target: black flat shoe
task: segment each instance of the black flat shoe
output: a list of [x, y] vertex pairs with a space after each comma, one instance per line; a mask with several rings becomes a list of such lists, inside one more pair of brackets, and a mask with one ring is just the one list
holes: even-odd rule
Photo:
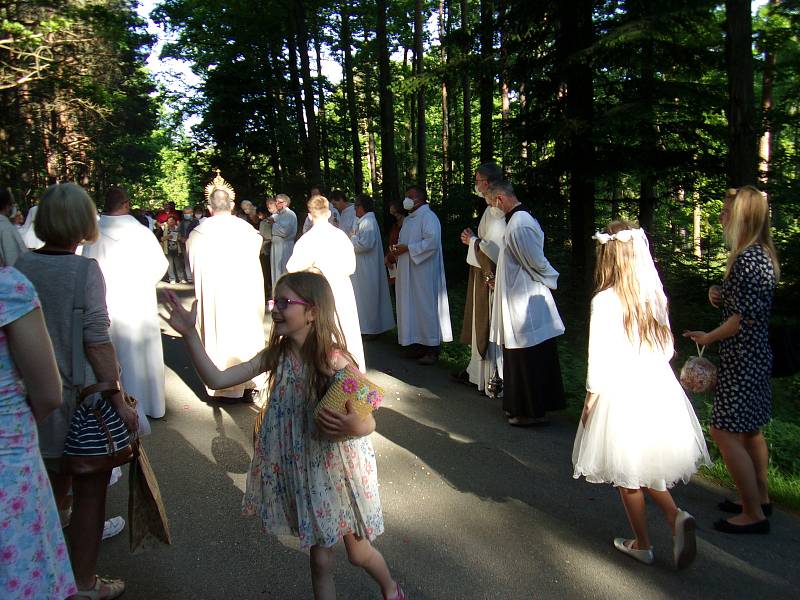
[[[740, 514], [742, 511], [742, 505], [736, 503], [727, 499], [717, 504], [720, 511], [732, 514]], [[768, 517], [772, 516], [773, 508], [772, 503], [766, 503], [761, 505], [762, 510], [765, 516]]]
[[751, 524], [743, 525], [739, 525], [733, 524], [724, 519], [720, 519], [713, 524], [714, 529], [723, 533], [738, 534], [768, 534], [770, 531], [770, 522], [766, 519]]

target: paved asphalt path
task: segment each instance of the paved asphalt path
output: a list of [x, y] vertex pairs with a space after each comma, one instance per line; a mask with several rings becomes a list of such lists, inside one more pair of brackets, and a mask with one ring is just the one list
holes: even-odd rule
[[[515, 429], [505, 424], [500, 406], [471, 388], [450, 382], [445, 370], [405, 360], [389, 339], [365, 344], [369, 375], [387, 390], [387, 400], [376, 414], [377, 430], [372, 439], [376, 449], [386, 530], [376, 543], [411, 599], [547, 599], [800, 598], [800, 518], [777, 509], [769, 536], [737, 537], [711, 530], [721, 490], [701, 480], [675, 490], [676, 502], [696, 516], [699, 527], [698, 559], [687, 571], [675, 572], [671, 566], [671, 537], [654, 506], [649, 511], [656, 556], [655, 566], [646, 567], [612, 549], [612, 537], [631, 535], [615, 489], [572, 479], [571, 452], [576, 423], [556, 415], [550, 425], [535, 429]], [[219, 599], [243, 600], [272, 599], [288, 600], [311, 598], [308, 559], [293, 540], [264, 536], [256, 520], [239, 515], [242, 492], [252, 448], [251, 435], [255, 408], [247, 405], [222, 406], [204, 402], [202, 388], [181, 341], [166, 330], [163, 337], [167, 368], [167, 410], [165, 418], [152, 421], [153, 433], [144, 442], [157, 474], [171, 524], [173, 544], [130, 555], [126, 533], [103, 543], [99, 572], [127, 580], [126, 600]], [[343, 549], [338, 547], [336, 577], [339, 599], [380, 599], [379, 589], [365, 573], [348, 565]], [[127, 514], [127, 483], [125, 478], [110, 490], [108, 515]], [[176, 286], [188, 303], [191, 293], [188, 286]]]

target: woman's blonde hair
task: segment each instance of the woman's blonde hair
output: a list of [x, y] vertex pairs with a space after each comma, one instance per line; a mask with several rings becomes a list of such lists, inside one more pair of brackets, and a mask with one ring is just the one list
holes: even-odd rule
[[[635, 244], [632, 239], [628, 241], [614, 240], [597, 244], [597, 255], [595, 267], [595, 293], [601, 292], [609, 288], [613, 288], [622, 305], [623, 323], [629, 339], [634, 342], [638, 333], [639, 344], [646, 344], [653, 348], [659, 347], [668, 348], [673, 344], [673, 337], [668, 325], [658, 320], [653, 303], [642, 301], [641, 289], [636, 270]], [[606, 228], [607, 234], [615, 234], [621, 231], [633, 229], [626, 221], [612, 221]]]
[[724, 233], [730, 249], [727, 263], [725, 277], [729, 275], [736, 258], [746, 249], [755, 244], [762, 246], [771, 259], [776, 278], [780, 277], [780, 266], [776, 250], [771, 237], [769, 206], [765, 195], [753, 186], [745, 186], [738, 189], [732, 205], [729, 220]]
[[[302, 363], [309, 368], [309, 402], [315, 403], [325, 394], [332, 369], [332, 356], [337, 351], [344, 355], [351, 363], [356, 363], [351, 354], [347, 351], [344, 337], [336, 310], [334, 297], [327, 279], [321, 274], [305, 271], [301, 272], [288, 273], [281, 277], [275, 287], [274, 294], [276, 298], [281, 290], [289, 289], [311, 306], [305, 307], [305, 313], [315, 312], [309, 333], [300, 351]], [[288, 350], [289, 338], [278, 334], [274, 326], [263, 359], [263, 369], [270, 374], [270, 387], [278, 380], [276, 374], [281, 358]]]
[[62, 183], [50, 186], [43, 195], [35, 218], [34, 229], [36, 236], [47, 244], [64, 248], [85, 242], [95, 242], [99, 236], [98, 219], [96, 206], [86, 191], [79, 185], [72, 183]]

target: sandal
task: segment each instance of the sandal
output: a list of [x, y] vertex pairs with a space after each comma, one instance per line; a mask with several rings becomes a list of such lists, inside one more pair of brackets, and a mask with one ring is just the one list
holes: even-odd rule
[[390, 598], [385, 599], [387, 600], [408, 600], [408, 598], [403, 591], [399, 583], [396, 583], [396, 594]]
[[125, 585], [124, 580], [107, 578], [96, 576], [94, 587], [87, 590], [78, 590], [77, 593], [70, 596], [68, 600], [112, 600], [122, 595], [125, 590]]

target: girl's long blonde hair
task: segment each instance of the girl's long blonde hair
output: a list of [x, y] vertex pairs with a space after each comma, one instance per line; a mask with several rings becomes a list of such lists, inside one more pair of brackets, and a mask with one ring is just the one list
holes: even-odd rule
[[[319, 400], [326, 391], [332, 371], [332, 356], [337, 351], [345, 356], [352, 364], [356, 362], [347, 350], [335, 306], [335, 301], [329, 283], [323, 275], [313, 272], [305, 271], [286, 274], [280, 278], [275, 287], [274, 293], [276, 297], [281, 290], [289, 289], [312, 306], [305, 307], [306, 314], [315, 311], [315, 317], [311, 324], [310, 330], [300, 351], [300, 360], [309, 370], [308, 401], [313, 403]], [[282, 356], [289, 351], [289, 338], [278, 334], [274, 326], [263, 357], [262, 367], [269, 375], [270, 390], [278, 379], [277, 372]]]
[[[667, 305], [662, 306], [665, 313], [663, 320], [656, 313], [657, 308], [653, 302], [646, 301], [642, 296], [641, 284], [637, 275], [637, 257], [635, 253], [635, 242], [631, 239], [627, 241], [615, 240], [597, 244], [597, 255], [595, 269], [595, 294], [613, 287], [622, 305], [623, 323], [629, 339], [634, 342], [637, 336], [640, 344], [646, 344], [652, 348], [660, 347], [667, 348], [673, 345], [673, 338], [666, 317]], [[624, 221], [613, 221], [606, 227], [606, 232], [612, 235], [624, 230], [632, 230], [631, 225]], [[648, 255], [647, 260], [652, 260]]]
[[734, 198], [727, 226], [724, 231], [726, 240], [730, 249], [725, 274], [727, 278], [737, 257], [746, 249], [755, 244], [760, 245], [768, 254], [772, 262], [776, 280], [780, 275], [780, 266], [776, 250], [772, 240], [770, 225], [770, 216], [768, 202], [763, 193], [753, 186], [746, 186], [739, 188]]

